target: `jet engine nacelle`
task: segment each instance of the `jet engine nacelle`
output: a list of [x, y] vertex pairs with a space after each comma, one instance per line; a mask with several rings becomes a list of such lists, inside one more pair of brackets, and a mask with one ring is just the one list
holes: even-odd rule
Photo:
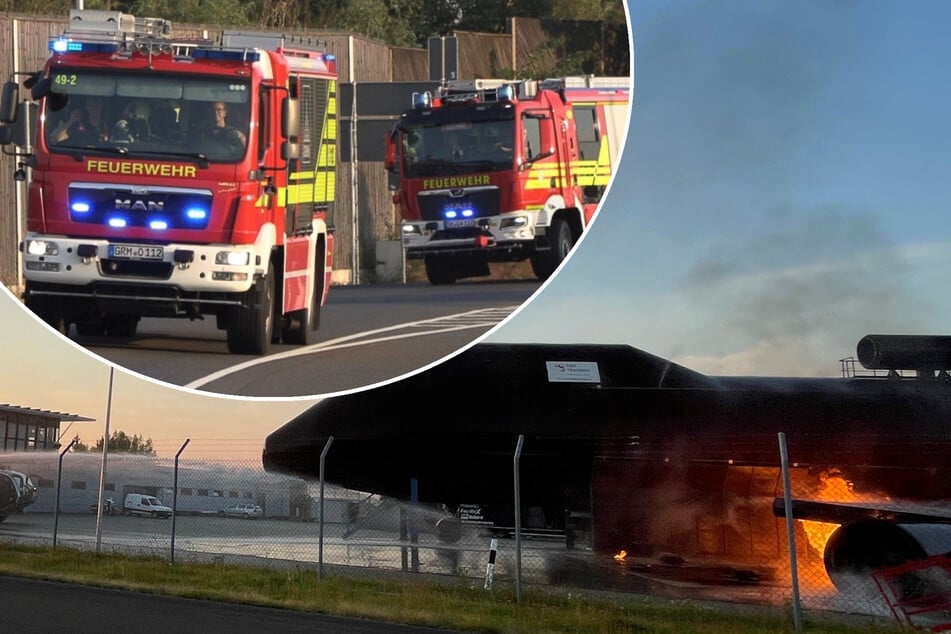
[[840, 591], [851, 587], [857, 582], [867, 583], [873, 570], [895, 566], [937, 555], [951, 553], [951, 524], [900, 524], [884, 520], [869, 519], [844, 524], [834, 531], [827, 542], [824, 554], [824, 561], [827, 574]]
[[857, 345], [857, 356], [860, 363], [867, 369], [906, 370], [951, 370], [951, 336], [909, 335], [891, 335], [869, 334], [862, 338]]

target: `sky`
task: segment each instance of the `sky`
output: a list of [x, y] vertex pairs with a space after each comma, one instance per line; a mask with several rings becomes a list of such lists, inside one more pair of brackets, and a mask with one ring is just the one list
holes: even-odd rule
[[728, 2], [638, 0], [630, 6], [635, 53], [635, 87], [631, 120], [620, 167], [597, 217], [566, 266], [519, 314], [489, 337], [489, 341], [628, 344], [712, 375], [841, 376], [839, 359], [855, 355], [856, 345], [865, 333], [947, 334], [951, 188], [951, 89], [945, 79], [951, 60], [951, 41], [943, 33], [951, 8], [946, 2], [732, 0]]
[[[487, 337], [488, 341], [628, 344], [711, 375], [840, 376], [839, 359], [853, 355], [859, 338], [870, 333], [948, 334], [944, 317], [950, 312], [945, 273], [951, 263], [949, 149], [951, 145], [951, 86], [946, 78], [951, 59], [951, 40], [945, 36], [951, 4], [935, 1], [840, 0], [797, 2], [776, 0], [639, 0], [630, 7], [635, 53], [635, 83], [631, 123], [620, 166], [597, 218], [564, 268], [516, 315]], [[151, 438], [161, 456], [170, 457], [190, 438], [184, 456], [258, 462], [264, 437], [317, 399], [235, 399], [186, 391], [115, 369], [111, 411], [108, 407], [109, 366], [40, 324], [8, 293], [0, 293], [0, 345], [6, 352], [0, 383], [0, 402], [95, 417], [93, 423], [75, 423], [63, 437], [79, 434], [87, 443], [101, 437], [108, 411], [111, 429]]]

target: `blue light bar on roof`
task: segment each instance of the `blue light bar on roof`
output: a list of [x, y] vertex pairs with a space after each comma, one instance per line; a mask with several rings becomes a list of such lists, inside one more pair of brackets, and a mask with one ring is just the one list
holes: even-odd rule
[[79, 52], [94, 53], [113, 53], [117, 51], [117, 45], [113, 43], [107, 43], [81, 42], [57, 38], [49, 41], [49, 50], [55, 53]]
[[236, 61], [257, 62], [260, 58], [259, 52], [250, 50], [231, 50], [209, 49], [197, 49], [192, 52], [193, 59], [204, 59], [216, 61]]

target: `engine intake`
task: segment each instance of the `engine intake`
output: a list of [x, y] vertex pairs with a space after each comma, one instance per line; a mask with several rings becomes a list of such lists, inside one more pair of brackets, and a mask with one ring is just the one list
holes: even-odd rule
[[858, 583], [868, 583], [871, 570], [896, 566], [909, 562], [951, 552], [951, 524], [902, 524], [881, 520], [863, 520], [841, 525], [830, 537], [825, 547], [824, 560], [826, 571], [832, 581], [839, 590], [851, 589]]
[[867, 369], [933, 371], [951, 369], [951, 336], [911, 335], [883, 335], [869, 334], [862, 338], [857, 345], [857, 354], [859, 362]]

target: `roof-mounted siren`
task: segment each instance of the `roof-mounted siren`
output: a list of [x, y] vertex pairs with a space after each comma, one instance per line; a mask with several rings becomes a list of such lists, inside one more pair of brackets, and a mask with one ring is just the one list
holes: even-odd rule
[[413, 92], [412, 97], [412, 109], [418, 110], [431, 109], [433, 106], [433, 94], [429, 91], [424, 91], [422, 92]]
[[135, 18], [135, 31], [137, 36], [159, 39], [171, 39], [172, 26], [170, 21], [162, 18]]
[[121, 40], [136, 33], [136, 19], [133, 15], [117, 11], [85, 9], [71, 9], [69, 13], [69, 20], [65, 34], [75, 37], [103, 40]]

